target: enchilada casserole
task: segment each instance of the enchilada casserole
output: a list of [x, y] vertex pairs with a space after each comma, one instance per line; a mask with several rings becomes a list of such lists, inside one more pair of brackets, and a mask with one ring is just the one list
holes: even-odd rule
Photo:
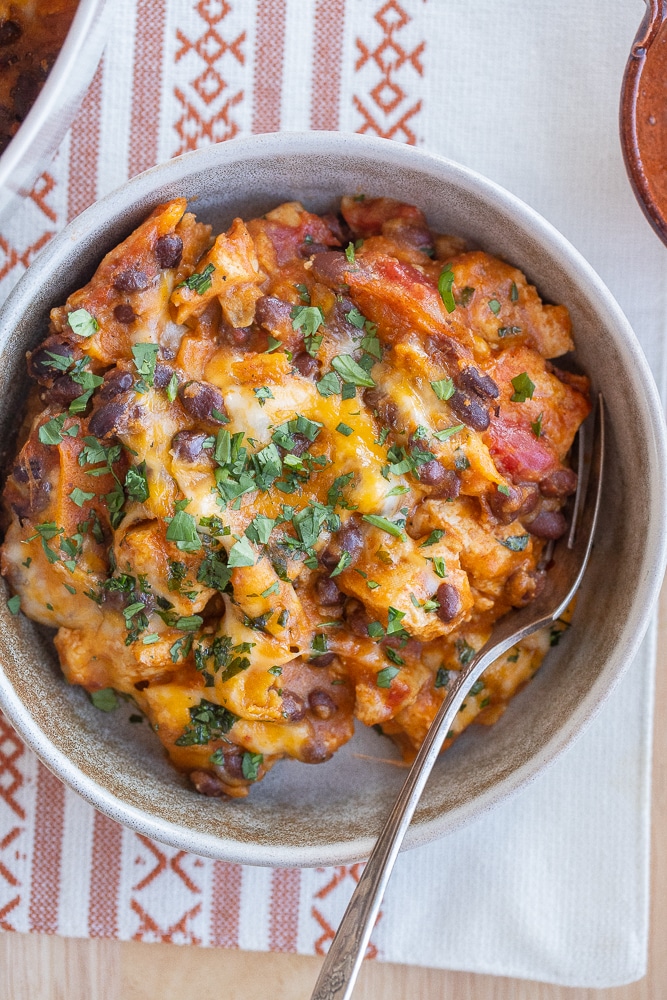
[[[564, 503], [577, 486], [566, 456], [589, 407], [587, 378], [557, 369], [551, 360], [573, 349], [568, 309], [544, 303], [519, 269], [430, 229], [420, 210], [389, 198], [343, 197], [339, 214], [314, 215], [293, 201], [246, 222], [239, 218], [214, 239], [179, 198], [157, 207], [135, 232], [106, 256], [89, 283], [52, 311], [48, 335], [27, 359], [36, 386], [4, 495], [9, 525], [2, 550], [2, 570], [12, 588], [11, 609], [57, 630], [54, 641], [66, 679], [85, 688], [99, 707], [112, 708], [118, 694], [136, 701], [179, 770], [204, 794], [240, 797], [282, 757], [323, 762], [351, 737], [355, 718], [393, 738], [408, 760], [419, 745], [454, 675], [486, 641], [497, 617], [532, 600], [544, 582], [544, 547], [565, 532]], [[492, 723], [535, 671], [555, 636], [531, 636], [491, 666], [467, 696], [445, 747], [472, 721]]]

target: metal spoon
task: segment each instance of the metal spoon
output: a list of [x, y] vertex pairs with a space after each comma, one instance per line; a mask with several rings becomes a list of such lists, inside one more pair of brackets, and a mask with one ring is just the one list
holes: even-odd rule
[[320, 972], [311, 1000], [349, 1000], [392, 871], [402, 842], [447, 732], [470, 688], [491, 663], [514, 645], [532, 633], [550, 625], [563, 614], [580, 585], [591, 551], [601, 498], [604, 448], [604, 412], [602, 396], [599, 396], [593, 448], [588, 450], [585, 438], [591, 424], [579, 431], [578, 483], [569, 538], [555, 547], [544, 590], [527, 606], [500, 619], [487, 643], [467, 665], [460, 670], [430, 727], [389, 817], [356, 887]]

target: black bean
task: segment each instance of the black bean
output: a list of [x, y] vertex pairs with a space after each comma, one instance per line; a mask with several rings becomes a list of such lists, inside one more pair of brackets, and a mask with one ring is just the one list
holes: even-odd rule
[[550, 497], [565, 497], [575, 492], [577, 488], [578, 477], [574, 471], [568, 468], [561, 468], [552, 471], [544, 477], [539, 483], [539, 489], [543, 496]]
[[275, 296], [262, 296], [256, 301], [255, 312], [255, 322], [270, 332], [278, 330], [284, 323], [291, 323], [291, 313], [292, 307], [290, 303], [286, 302]]
[[286, 689], [283, 689], [282, 696], [282, 716], [290, 722], [297, 722], [302, 720], [306, 713], [306, 705], [303, 698], [297, 694]]
[[325, 253], [329, 251], [330, 248], [325, 244], [314, 242], [304, 242], [299, 249], [300, 256], [304, 258], [308, 258], [312, 255]]
[[351, 241], [351, 232], [347, 224], [341, 215], [337, 215], [333, 213], [323, 213], [320, 218], [329, 229], [334, 238], [338, 240], [341, 245], [345, 245]]
[[434, 488], [432, 496], [439, 498], [454, 499], [459, 496], [461, 482], [456, 472], [445, 468], [439, 461], [434, 459], [418, 467], [419, 481]]
[[45, 470], [42, 460], [35, 456], [28, 459], [27, 465], [24, 457], [15, 465], [12, 471], [13, 478], [19, 483], [26, 484], [31, 481], [38, 482], [43, 479]]
[[312, 666], [319, 667], [325, 667], [330, 665], [335, 660], [335, 653], [325, 653], [320, 655], [310, 658], [309, 662]]
[[295, 356], [292, 362], [293, 367], [303, 376], [309, 378], [318, 378], [320, 373], [320, 362], [303, 350]]
[[168, 234], [157, 239], [153, 249], [159, 266], [162, 268], [175, 268], [181, 263], [183, 248], [183, 241], [178, 235], [172, 234]]
[[23, 32], [21, 25], [17, 22], [10, 19], [5, 19], [0, 25], [0, 46], [3, 47], [12, 44], [20, 38]]
[[119, 304], [114, 309], [114, 316], [117, 321], [123, 324], [130, 324], [136, 319], [136, 315], [132, 307], [128, 304]]
[[316, 689], [311, 691], [308, 697], [308, 705], [314, 715], [321, 719], [326, 720], [330, 719], [337, 711], [337, 707], [336, 703], [329, 693], [322, 689]]
[[497, 398], [499, 395], [499, 388], [493, 379], [489, 375], [484, 375], [474, 367], [470, 366], [461, 370], [456, 379], [456, 383], [462, 390], [474, 393], [482, 398]]
[[320, 604], [326, 607], [337, 605], [342, 599], [340, 591], [335, 581], [326, 576], [320, 576], [316, 585], [316, 590], [317, 598]]
[[131, 372], [115, 368], [105, 374], [103, 383], [98, 390], [98, 398], [105, 401], [109, 400], [123, 392], [132, 388], [134, 380]]
[[343, 551], [347, 551], [353, 561], [362, 549], [363, 543], [363, 536], [357, 519], [353, 515], [331, 539], [329, 543], [319, 557], [321, 564], [327, 569], [331, 571], [338, 565]]
[[230, 777], [240, 779], [244, 777], [242, 765], [243, 761], [243, 750], [236, 748], [232, 750], [224, 753], [224, 770]]
[[377, 414], [384, 423], [391, 428], [396, 428], [399, 424], [399, 413], [397, 405], [390, 397], [384, 394], [379, 389], [365, 389], [363, 393], [364, 402], [372, 412]]
[[45, 399], [50, 403], [54, 403], [67, 405], [84, 392], [81, 385], [76, 383], [69, 375], [65, 374], [55, 379], [52, 386], [46, 392]]
[[189, 776], [191, 781], [198, 793], [208, 797], [221, 797], [225, 795], [225, 788], [219, 777], [207, 771], [201, 770], [193, 770]]
[[181, 461], [188, 462], [194, 462], [201, 453], [206, 436], [204, 433], [184, 430], [179, 432], [173, 437], [171, 447], [174, 457]]
[[43, 384], [50, 384], [59, 373], [52, 365], [53, 360], [50, 355], [56, 355], [60, 357], [74, 359], [74, 350], [69, 345], [56, 340], [52, 342], [49, 338], [41, 347], [27, 355], [27, 359], [29, 374]]
[[220, 391], [214, 386], [206, 382], [201, 382], [192, 380], [179, 387], [178, 394], [181, 403], [186, 412], [195, 420], [219, 422], [212, 414], [213, 409], [225, 414], [223, 397]]
[[361, 637], [368, 638], [368, 632], [367, 630], [370, 620], [362, 603], [354, 598], [351, 598], [346, 601], [344, 612], [345, 621], [352, 632]]
[[466, 425], [477, 431], [484, 431], [489, 425], [490, 419], [487, 411], [476, 398], [472, 398], [460, 391], [455, 391], [448, 401], [453, 413]]
[[50, 504], [51, 484], [47, 479], [42, 481], [30, 484], [27, 496], [21, 496], [11, 500], [11, 506], [20, 519], [33, 518], [35, 515], [45, 509]]
[[539, 499], [538, 489], [530, 483], [522, 486], [508, 486], [509, 495], [493, 488], [485, 498], [492, 513], [500, 523], [507, 524], [531, 512], [535, 507]]
[[445, 582], [440, 585], [436, 593], [436, 599], [440, 606], [436, 613], [438, 618], [445, 623], [451, 622], [461, 612], [461, 601], [460, 596], [456, 588], [451, 584]]
[[158, 361], [155, 368], [154, 375], [154, 386], [158, 388], [166, 388], [169, 384], [174, 373], [173, 368]]
[[561, 512], [557, 511], [541, 511], [531, 522], [526, 524], [528, 531], [537, 537], [545, 539], [554, 540], [560, 538], [567, 530], [567, 521]]
[[114, 286], [117, 290], [130, 293], [144, 290], [148, 287], [149, 283], [148, 277], [144, 271], [135, 267], [131, 267], [119, 273], [114, 280]]
[[291, 450], [290, 453], [298, 457], [302, 455], [310, 446], [311, 442], [304, 434], [296, 433], [291, 436], [294, 441], [294, 445]]
[[318, 253], [314, 256], [310, 273], [318, 281], [332, 288], [338, 288], [345, 283], [345, 273], [350, 266], [343, 252], [335, 251], [329, 251]]
[[111, 437], [116, 431], [126, 411], [125, 404], [113, 398], [111, 401], [105, 403], [92, 413], [90, 418], [88, 428], [90, 434], [101, 439]]
[[37, 97], [41, 88], [41, 84], [39, 79], [35, 74], [30, 71], [20, 73], [16, 84], [10, 92], [14, 105], [14, 111], [15, 115], [20, 121], [24, 120]]

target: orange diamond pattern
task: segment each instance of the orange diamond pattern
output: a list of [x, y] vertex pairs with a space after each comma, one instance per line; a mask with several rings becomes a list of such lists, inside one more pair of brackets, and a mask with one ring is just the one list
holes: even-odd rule
[[412, 19], [402, 5], [395, 0], [387, 0], [375, 13], [373, 19], [383, 34], [375, 46], [357, 36], [356, 43], [358, 55], [355, 67], [357, 74], [373, 65], [379, 74], [379, 79], [369, 90], [368, 99], [355, 93], [353, 97], [353, 103], [362, 120], [356, 132], [394, 139], [415, 145], [417, 141], [413, 119], [421, 112], [422, 100], [412, 100], [410, 93], [416, 75], [422, 77], [424, 71], [422, 59], [426, 42], [421, 40], [412, 50], [397, 36], [408, 26]]
[[[193, 63], [193, 74], [186, 87], [174, 87], [174, 94], [181, 109], [181, 114], [174, 126], [179, 142], [175, 155], [212, 143], [232, 138], [239, 133], [239, 125], [234, 115], [234, 109], [243, 99], [243, 90], [220, 99], [229, 86], [224, 74], [223, 65], [226, 58], [231, 58], [243, 67], [245, 63], [244, 46], [247, 32], [243, 31], [231, 40], [225, 38], [222, 31], [224, 21], [233, 10], [227, 0], [199, 0], [194, 9], [203, 23], [200, 35], [191, 40], [179, 27], [176, 32], [178, 47], [175, 56], [176, 65], [187, 59]], [[182, 81], [186, 74], [178, 74]]]

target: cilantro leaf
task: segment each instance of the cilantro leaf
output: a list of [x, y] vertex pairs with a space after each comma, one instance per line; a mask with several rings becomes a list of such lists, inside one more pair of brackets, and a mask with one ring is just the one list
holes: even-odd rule
[[69, 497], [77, 506], [82, 507], [85, 502], [93, 499], [97, 495], [93, 492], [85, 492], [77, 487], [70, 492]]
[[445, 401], [451, 398], [454, 393], [453, 379], [449, 378], [430, 382], [431, 386], [438, 399]]
[[194, 272], [185, 280], [177, 285], [176, 288], [185, 287], [196, 292], [200, 296], [210, 289], [212, 285], [212, 275], [217, 268], [210, 262], [201, 273]]
[[502, 545], [511, 551], [516, 552], [525, 551], [529, 541], [529, 534], [523, 534], [525, 535], [511, 536], [505, 539], [499, 539], [501, 545]]
[[154, 377], [159, 345], [154, 343], [139, 343], [132, 346], [132, 352], [137, 370], [148, 385], [152, 386], [154, 382]]
[[388, 688], [391, 686], [391, 682], [398, 674], [400, 671], [398, 666], [391, 666], [381, 669], [376, 676], [376, 683], [378, 687], [384, 688]]
[[256, 556], [249, 539], [244, 535], [231, 547], [228, 557], [228, 568], [254, 566], [256, 562]]
[[73, 311], [68, 314], [67, 319], [68, 324], [75, 334], [82, 337], [87, 338], [96, 333], [99, 329], [99, 324], [95, 318], [85, 309], [81, 308]]
[[395, 537], [405, 540], [405, 535], [401, 527], [395, 523], [384, 517], [376, 515], [363, 515], [363, 520]]
[[167, 540], [175, 542], [179, 550], [189, 552], [194, 552], [202, 549], [202, 544], [198, 534], [196, 522], [194, 517], [183, 510], [178, 510], [170, 522], [167, 529], [166, 536]]
[[95, 707], [100, 710], [106, 712], [111, 712], [117, 709], [119, 704], [116, 692], [111, 688], [106, 688], [96, 691], [90, 692], [90, 699]]
[[324, 314], [320, 307], [296, 305], [291, 309], [292, 326], [294, 330], [302, 330], [304, 338], [304, 344], [308, 353], [312, 356], [316, 356], [324, 335], [317, 336], [317, 332], [325, 320]]
[[374, 387], [376, 383], [366, 371], [353, 359], [351, 355], [339, 355], [332, 358], [331, 365], [345, 381], [355, 386]]
[[448, 313], [452, 312], [457, 308], [452, 289], [454, 280], [454, 273], [449, 265], [441, 273], [438, 280], [438, 290], [443, 303]]
[[149, 489], [146, 474], [146, 465], [145, 461], [136, 466], [130, 466], [126, 475], [124, 486], [127, 497], [141, 503], [145, 502], [149, 496]]
[[524, 402], [528, 399], [532, 398], [535, 389], [535, 385], [525, 371], [511, 379], [511, 381], [515, 391], [510, 398], [512, 402]]

